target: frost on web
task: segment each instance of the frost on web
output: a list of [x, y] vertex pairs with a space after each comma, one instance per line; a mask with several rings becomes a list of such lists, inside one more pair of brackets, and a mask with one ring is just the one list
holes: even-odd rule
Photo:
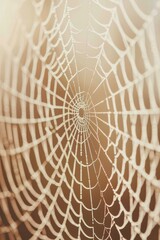
[[[127, 239], [160, 240], [160, 30], [160, 1], [152, 0], [48, 0], [6, 0], [10, 8], [6, 7], [6, 23], [10, 19], [10, 31], [6, 32], [8, 28], [3, 28], [3, 33], [0, 37], [0, 189], [0, 239], [36, 239], [70, 239], [106, 239], [110, 240]], [[1, 22], [0, 28], [4, 27]]]

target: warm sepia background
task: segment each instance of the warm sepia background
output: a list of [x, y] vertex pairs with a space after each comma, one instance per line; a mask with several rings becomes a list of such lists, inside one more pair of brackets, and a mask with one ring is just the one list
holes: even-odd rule
[[49, 239], [70, 240], [74, 239], [113, 240], [160, 240], [160, 0], [0, 0], [0, 165], [0, 240], [45, 240]]

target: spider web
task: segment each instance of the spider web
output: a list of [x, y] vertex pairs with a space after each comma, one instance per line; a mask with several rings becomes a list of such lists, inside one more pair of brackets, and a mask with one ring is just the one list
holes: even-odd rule
[[14, 20], [10, 34], [0, 40], [0, 160], [1, 164], [0, 173], [1, 178], [0, 183], [0, 233], [1, 239], [66, 239], [150, 239], [158, 240], [160, 235], [160, 84], [159, 80], [160, 72], [160, 1], [119, 0], [53, 0], [48, 1], [42, 0], [15, 0], [14, 9], [10, 7], [10, 12], [14, 11]]

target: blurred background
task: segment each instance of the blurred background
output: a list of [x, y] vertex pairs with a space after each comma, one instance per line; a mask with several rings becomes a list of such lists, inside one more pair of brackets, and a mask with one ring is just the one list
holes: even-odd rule
[[125, 239], [160, 240], [160, 79], [160, 0], [154, 0], [40, 0], [0, 0], [0, 165], [0, 239], [23, 240], [32, 239], [70, 239], [105, 239], [112, 240]]

